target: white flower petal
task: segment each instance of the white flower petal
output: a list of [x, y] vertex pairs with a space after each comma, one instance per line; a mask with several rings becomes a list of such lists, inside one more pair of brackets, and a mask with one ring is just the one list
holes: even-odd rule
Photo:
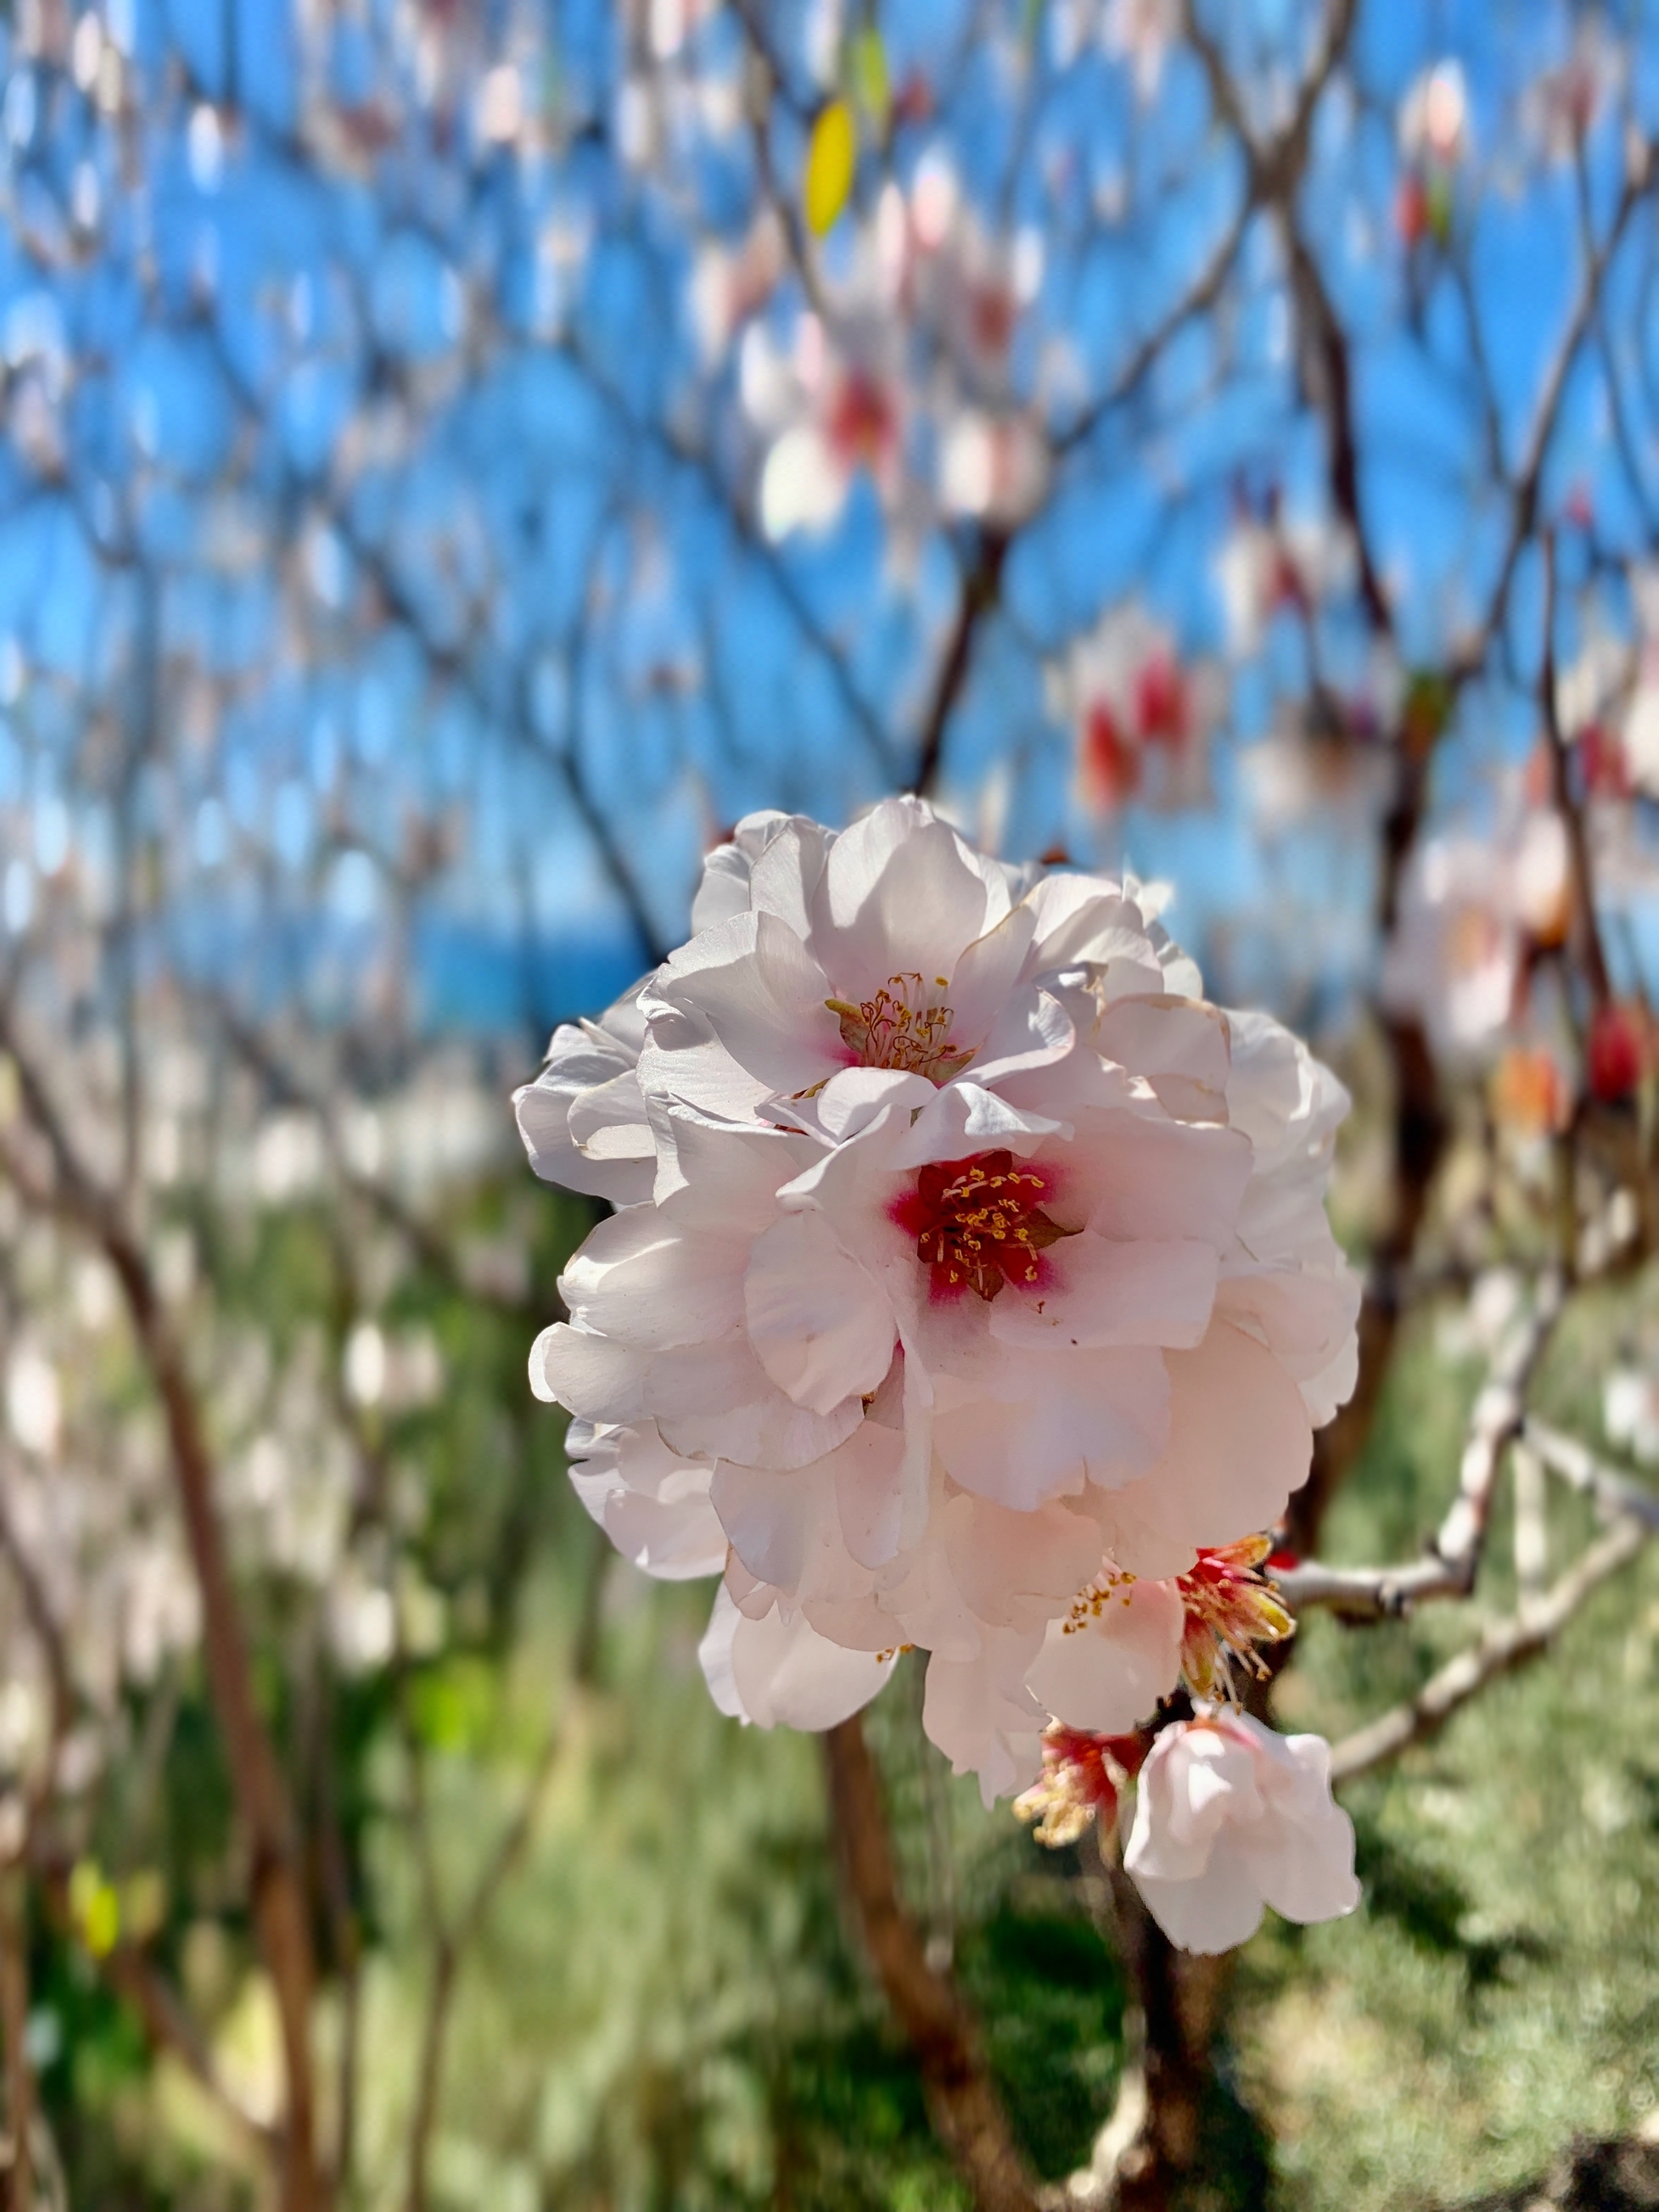
[[842, 1248], [822, 1213], [793, 1212], [784, 1214], [754, 1243], [743, 1285], [743, 1304], [750, 1339], [767, 1374], [797, 1402], [826, 1414], [849, 1395], [862, 1396], [875, 1391], [891, 1365], [897, 1333], [891, 1307], [882, 1285]]

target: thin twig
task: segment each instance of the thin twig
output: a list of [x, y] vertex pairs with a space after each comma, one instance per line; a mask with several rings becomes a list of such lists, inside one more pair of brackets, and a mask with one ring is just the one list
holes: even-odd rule
[[1594, 893], [1593, 863], [1583, 813], [1572, 787], [1567, 743], [1560, 723], [1555, 643], [1557, 566], [1554, 533], [1547, 531], [1542, 540], [1543, 604], [1540, 617], [1541, 645], [1538, 690], [1540, 714], [1547, 742], [1553, 802], [1566, 830], [1571, 856], [1571, 896], [1580, 955], [1596, 1009], [1607, 1007], [1613, 994]]
[[179, 1510], [202, 1605], [205, 1666], [234, 1802], [250, 1847], [252, 1916], [276, 2002], [283, 2045], [287, 2092], [282, 2163], [283, 2212], [311, 2212], [319, 2201], [310, 2038], [314, 1975], [308, 1911], [300, 1874], [296, 1826], [284, 1780], [255, 1694], [252, 1667], [216, 1500], [216, 1473], [201, 1407], [145, 1254], [115, 1200], [93, 1178], [70, 1135], [67, 1123], [6, 1009], [0, 1006], [0, 1043], [11, 1054], [27, 1117], [51, 1157], [52, 1178], [46, 1182], [10, 1132], [0, 1133], [0, 1158], [27, 1204], [70, 1221], [101, 1249], [121, 1285], [135, 1339], [164, 1415]]
[[1640, 1519], [1655, 1533], [1659, 1534], [1659, 1495], [1601, 1461], [1581, 1443], [1533, 1416], [1527, 1417], [1522, 1433], [1526, 1444], [1536, 1453], [1547, 1470], [1575, 1491], [1589, 1498], [1604, 1515]]
[[1530, 1312], [1510, 1331], [1473, 1409], [1461, 1463], [1457, 1493], [1422, 1559], [1390, 1566], [1341, 1568], [1310, 1562], [1276, 1571], [1274, 1580], [1294, 1608], [1323, 1606], [1351, 1620], [1398, 1618], [1425, 1600], [1467, 1598], [1474, 1587], [1483, 1554], [1497, 1480], [1504, 1450], [1523, 1430], [1526, 1388], [1559, 1318], [1563, 1297], [1562, 1279], [1552, 1272], [1540, 1280]]
[[1544, 1652], [1561, 1629], [1597, 1589], [1635, 1559], [1655, 1532], [1644, 1521], [1625, 1516], [1538, 1601], [1491, 1625], [1476, 1644], [1442, 1666], [1417, 1694], [1338, 1743], [1333, 1753], [1332, 1778], [1340, 1783], [1367, 1772], [1437, 1733], [1455, 1712], [1492, 1681]]

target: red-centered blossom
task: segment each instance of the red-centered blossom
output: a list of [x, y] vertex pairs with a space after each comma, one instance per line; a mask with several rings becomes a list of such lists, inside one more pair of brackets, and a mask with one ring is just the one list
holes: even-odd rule
[[1182, 1664], [1183, 1676], [1194, 1695], [1206, 1698], [1225, 1684], [1231, 1662], [1236, 1661], [1259, 1676], [1266, 1673], [1256, 1646], [1281, 1640], [1294, 1632], [1295, 1621], [1260, 1572], [1273, 1547], [1270, 1536], [1255, 1535], [1221, 1547], [1201, 1547], [1194, 1566], [1177, 1579], [1183, 1610]]
[[1631, 1096], [1638, 1089], [1645, 1069], [1647, 1054], [1646, 1026], [1641, 1012], [1626, 1002], [1614, 1001], [1599, 1009], [1592, 1018], [1586, 1046], [1586, 1073], [1592, 1096], [1604, 1103], [1615, 1103]]
[[1395, 208], [1395, 226], [1407, 247], [1414, 247], [1428, 234], [1430, 225], [1429, 198], [1426, 187], [1421, 177], [1413, 173], [1403, 179], [1397, 191]]
[[1043, 1771], [1038, 1782], [1016, 1799], [1013, 1808], [1019, 1819], [1036, 1821], [1035, 1839], [1054, 1849], [1076, 1842], [1091, 1824], [1097, 1824], [1103, 1846], [1115, 1830], [1121, 1791], [1139, 1770], [1146, 1753], [1146, 1742], [1139, 1735], [1103, 1735], [1053, 1723], [1045, 1730], [1042, 1743]]
[[1599, 720], [1589, 723], [1579, 735], [1577, 748], [1586, 792], [1592, 798], [1629, 799], [1634, 789], [1626, 749], [1620, 734]]
[[829, 1727], [874, 1695], [905, 1644], [928, 1654], [923, 1726], [958, 1772], [975, 1771], [988, 1801], [1034, 1781], [1048, 1721], [1108, 1737], [1133, 1730], [1180, 1683], [1183, 1608], [1176, 1582], [1199, 1553], [1273, 1523], [1307, 1466], [1312, 1433], [1352, 1387], [1357, 1289], [1325, 1221], [1322, 1196], [1346, 1094], [1295, 1040], [1265, 1017], [1212, 1007], [1139, 886], [1081, 875], [1030, 878], [975, 853], [919, 802], [890, 800], [840, 834], [796, 817], [752, 816], [709, 859], [688, 944], [599, 1024], [564, 1029], [518, 1110], [537, 1167], [618, 1202], [560, 1279], [568, 1316], [538, 1340], [532, 1382], [570, 1411], [578, 1491], [617, 1546], [652, 1575], [724, 1572], [702, 1661], [720, 1708], [762, 1726]]
[[897, 440], [897, 415], [890, 390], [878, 378], [855, 366], [845, 372], [833, 389], [825, 411], [824, 433], [830, 448], [842, 465], [850, 470], [861, 465], [875, 469], [883, 463]]
[[1144, 742], [1179, 747], [1189, 735], [1192, 720], [1190, 695], [1183, 673], [1171, 653], [1154, 651], [1142, 665], [1136, 674], [1134, 688], [1136, 720]]
[[1141, 776], [1139, 753], [1108, 702], [1097, 701], [1086, 710], [1082, 735], [1082, 777], [1091, 804], [1101, 811], [1109, 810], [1135, 794]]
[[1045, 1279], [1042, 1251], [1067, 1233], [1042, 1210], [1042, 1200], [1050, 1194], [1053, 1176], [1000, 1149], [961, 1160], [928, 1164], [919, 1170], [916, 1189], [894, 1205], [894, 1219], [916, 1239], [917, 1257], [931, 1269], [933, 1295], [950, 1298], [969, 1291], [989, 1302], [1008, 1284], [1034, 1291]]

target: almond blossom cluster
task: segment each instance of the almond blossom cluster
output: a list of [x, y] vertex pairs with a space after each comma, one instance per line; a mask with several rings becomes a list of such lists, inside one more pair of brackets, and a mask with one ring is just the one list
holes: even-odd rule
[[[721, 1577], [701, 1659], [717, 1704], [750, 1722], [821, 1730], [859, 1711], [909, 1648], [927, 1653], [924, 1726], [958, 1772], [976, 1772], [988, 1803], [1037, 1779], [1049, 1724], [1113, 1739], [1163, 1721], [1146, 1771], [1164, 1774], [1176, 1736], [1233, 1726], [1233, 1716], [1173, 1723], [1163, 1700], [1231, 1698], [1235, 1673], [1291, 1625], [1261, 1573], [1268, 1529], [1308, 1471], [1312, 1435], [1352, 1388], [1358, 1291], [1323, 1211], [1342, 1087], [1276, 1022], [1207, 1003], [1197, 970], [1158, 924], [1158, 896], [1131, 881], [1015, 869], [976, 853], [920, 800], [890, 799], [839, 836], [799, 817], [753, 815], [708, 860], [689, 942], [596, 1023], [560, 1028], [540, 1078], [516, 1095], [520, 1127], [537, 1173], [614, 1204], [561, 1278], [568, 1317], [543, 1332], [531, 1356], [532, 1388], [568, 1410], [575, 1487], [620, 1550], [653, 1575]], [[1352, 1904], [1352, 1837], [1322, 1784], [1256, 1795], [1275, 1809], [1251, 1849], [1347, 1875], [1260, 1887], [1279, 1909], [1317, 1917]], [[1235, 1884], [1232, 1850], [1212, 1821], [1202, 1868], [1175, 1826], [1144, 1861], [1149, 1878]], [[1181, 1792], [1141, 1790], [1155, 1833]]]

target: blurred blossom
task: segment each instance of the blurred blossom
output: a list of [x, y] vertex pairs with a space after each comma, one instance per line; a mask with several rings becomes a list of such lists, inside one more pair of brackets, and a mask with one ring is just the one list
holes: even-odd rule
[[1078, 795], [1093, 812], [1109, 812], [1136, 799], [1170, 808], [1198, 805], [1207, 794], [1207, 738], [1216, 702], [1212, 674], [1204, 665], [1183, 663], [1173, 635], [1143, 608], [1133, 604], [1109, 611], [1094, 631], [1073, 642], [1062, 662], [1048, 672], [1049, 709], [1073, 729]]
[[1276, 504], [1267, 520], [1243, 512], [1237, 515], [1216, 557], [1215, 570], [1231, 650], [1244, 657], [1259, 651], [1269, 623], [1282, 611], [1309, 618], [1330, 597], [1349, 586], [1354, 570], [1352, 547], [1344, 533], [1319, 520], [1284, 516]]
[[1548, 158], [1556, 161], [1572, 160], [1602, 113], [1618, 96], [1627, 74], [1625, 52], [1600, 15], [1588, 15], [1573, 25], [1571, 51], [1562, 61], [1542, 70], [1526, 88], [1522, 100], [1523, 123], [1536, 137]]
[[1000, 418], [976, 412], [958, 415], [945, 431], [941, 462], [941, 493], [945, 507], [951, 514], [990, 520], [1006, 527], [1017, 524], [1036, 508], [1048, 486], [1048, 447], [1028, 417], [1016, 413]]
[[1435, 1050], [1454, 1060], [1484, 1057], [1522, 1011], [1530, 953], [1560, 945], [1566, 929], [1571, 883], [1566, 831], [1558, 815], [1533, 812], [1492, 840], [1466, 834], [1430, 837], [1419, 845], [1407, 873], [1395, 932], [1384, 953], [1381, 988], [1385, 1005], [1422, 1019]]
[[1102, 15], [1102, 39], [1108, 50], [1131, 64], [1139, 96], [1144, 102], [1155, 99], [1161, 84], [1167, 53], [1180, 34], [1182, 21], [1181, 0], [1106, 0]]
[[37, 1347], [26, 1342], [14, 1348], [7, 1365], [6, 1404], [9, 1424], [15, 1439], [27, 1450], [44, 1458], [55, 1457], [60, 1444], [63, 1413], [61, 1392], [57, 1370]]
[[330, 1639], [337, 1659], [348, 1674], [363, 1674], [384, 1666], [392, 1656], [397, 1641], [397, 1615], [392, 1593], [367, 1578], [356, 1561], [346, 1559], [329, 1589], [327, 1611]]
[[523, 81], [519, 69], [506, 63], [487, 71], [479, 87], [477, 106], [477, 129], [482, 138], [494, 144], [509, 144], [518, 137], [524, 125]]
[[1412, 162], [1430, 161], [1449, 167], [1462, 161], [1468, 151], [1469, 125], [1468, 87], [1462, 66], [1456, 59], [1443, 59], [1414, 80], [1401, 102], [1397, 131], [1402, 152]]
[[699, 243], [690, 278], [691, 319], [705, 364], [721, 362], [739, 331], [764, 307], [782, 275], [787, 263], [787, 246], [781, 222], [769, 205], [759, 210], [747, 235], [735, 246], [718, 240]]
[[1613, 1103], [1632, 1097], [1653, 1063], [1652, 1022], [1644, 1007], [1637, 1002], [1615, 1000], [1597, 1008], [1590, 1020], [1585, 1049], [1586, 1079], [1592, 1097], [1604, 1103]]
[[1621, 1366], [1610, 1370], [1604, 1380], [1602, 1416], [1604, 1426], [1610, 1442], [1626, 1450], [1644, 1467], [1659, 1463], [1659, 1386], [1651, 1374], [1638, 1369]]
[[1475, 1279], [1465, 1300], [1443, 1310], [1437, 1323], [1437, 1343], [1442, 1356], [1452, 1361], [1479, 1358], [1490, 1362], [1523, 1308], [1525, 1288], [1522, 1277], [1512, 1268], [1484, 1269]]

